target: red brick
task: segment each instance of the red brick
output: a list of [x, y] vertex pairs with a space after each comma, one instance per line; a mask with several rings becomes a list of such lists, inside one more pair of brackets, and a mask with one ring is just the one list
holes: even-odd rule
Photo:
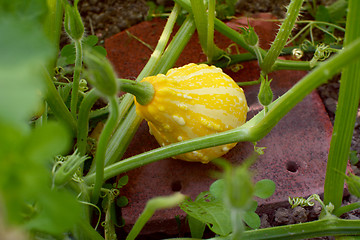
[[[259, 200], [259, 209], [264, 212], [272, 211], [273, 207], [286, 202], [289, 196], [307, 196], [314, 193], [322, 194], [325, 176], [327, 156], [331, 136], [332, 126], [320, 98], [316, 92], [312, 92], [280, 121], [278, 125], [263, 139], [258, 143], [258, 147], [266, 147], [265, 154], [260, 157], [252, 167], [255, 181], [267, 178], [273, 180], [277, 187], [275, 193], [271, 198], [264, 200]], [[129, 205], [122, 210], [123, 216], [126, 222], [125, 230], [129, 231], [149, 199], [158, 196], [172, 194], [176, 189], [194, 198], [202, 191], [206, 191], [214, 180], [211, 176], [211, 171], [216, 170], [215, 166], [211, 164], [191, 163], [179, 160], [165, 159], [139, 168], [126, 173], [129, 177], [129, 184], [122, 189], [120, 193], [129, 198]], [[126, 32], [122, 32], [106, 40], [105, 45], [108, 52], [108, 57], [114, 65], [119, 77], [124, 78], [135, 78], [142, 69], [150, 55], [151, 51], [137, 40], [128, 36]], [[182, 221], [185, 217], [185, 213], [178, 208], [157, 211], [143, 230], [142, 234], [161, 232], [172, 234], [179, 230], [174, 217], [178, 215]], [[124, 157], [129, 157], [158, 147], [157, 141], [148, 133], [147, 123], [143, 122], [137, 132]], [[132, 34], [155, 47], [164, 25], [165, 21], [156, 19], [151, 22], [145, 22], [128, 29]], [[279, 97], [307, 73], [302, 71], [287, 71], [283, 70], [271, 74], [274, 98]], [[273, 39], [277, 30], [277, 23], [269, 21], [250, 20], [250, 24], [254, 27], [259, 36], [261, 46], [267, 48]], [[198, 43], [198, 39], [195, 34], [175, 65], [179, 66], [192, 62], [201, 62], [207, 60]], [[260, 70], [256, 61], [243, 63], [243, 69], [235, 73], [229, 70], [225, 70], [235, 81], [247, 81], [256, 80], [259, 76]], [[238, 165], [253, 152], [253, 145], [249, 143], [239, 143], [236, 147], [223, 157]], [[249, 119], [262, 109], [257, 102], [258, 85], [244, 88], [250, 110], [248, 115]], [[226, 48], [232, 42], [216, 32], [215, 42], [222, 48]], [[242, 24], [248, 24], [245, 18], [227, 23], [236, 30]], [[274, 19], [270, 14], [259, 14], [254, 18]]]

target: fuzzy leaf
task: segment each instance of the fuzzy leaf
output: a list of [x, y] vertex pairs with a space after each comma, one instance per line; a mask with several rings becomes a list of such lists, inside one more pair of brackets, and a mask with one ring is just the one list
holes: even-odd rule
[[225, 183], [224, 179], [219, 179], [212, 183], [209, 189], [211, 194], [217, 199], [221, 200], [222, 198], [223, 200], [224, 195]]
[[271, 180], [267, 179], [265, 179], [258, 181], [255, 185], [255, 190], [254, 195], [260, 198], [265, 199], [271, 196], [274, 192], [276, 187], [275, 183]]
[[27, 143], [23, 150], [24, 154], [31, 159], [35, 161], [41, 161], [48, 160], [54, 156], [62, 153], [70, 147], [70, 132], [63, 126], [57, 123], [53, 122], [49, 122], [49, 123], [41, 127], [34, 129], [31, 134], [27, 140]]
[[120, 196], [117, 200], [116, 202], [119, 207], [126, 207], [124, 206], [128, 205], [129, 200], [128, 199], [128, 198], [124, 196]]
[[50, 188], [48, 191], [43, 193], [47, 196], [39, 199], [38, 203], [41, 210], [33, 219], [26, 224], [28, 228], [52, 234], [60, 234], [64, 232], [68, 231], [80, 220], [81, 216], [81, 207], [79, 202], [75, 198], [75, 197], [64, 191], [50, 191]]
[[201, 239], [205, 230], [206, 224], [193, 217], [189, 215], [188, 216], [188, 221], [190, 229], [192, 239], [193, 238], [197, 238]]
[[180, 205], [181, 209], [185, 211], [189, 215], [194, 218], [206, 223], [211, 230], [217, 234], [224, 236], [228, 235], [232, 230], [231, 226], [231, 222], [229, 210], [224, 205], [222, 201], [214, 200], [211, 201], [211, 196], [208, 194], [200, 198], [195, 201], [188, 199]]
[[41, 104], [41, 94], [44, 89], [42, 67], [46, 60], [51, 56], [52, 50], [43, 32], [40, 31], [39, 26], [30, 22], [12, 17], [4, 18], [0, 18], [0, 32], [2, 36], [0, 40], [0, 121], [5, 121], [9, 124], [25, 127], [26, 123], [38, 109]]
[[124, 186], [128, 183], [129, 178], [128, 175], [125, 175], [121, 177], [117, 182], [115, 187], [118, 188], [120, 188]]
[[[68, 44], [64, 46], [61, 50], [60, 54], [60, 58], [58, 60], [58, 65], [63, 66], [63, 67], [70, 64], [74, 64], [75, 62], [76, 56], [76, 52], [75, 47], [73, 42], [72, 44]], [[100, 55], [106, 57], [107, 53], [105, 48], [101, 46], [96, 46], [99, 37], [92, 35], [89, 36], [84, 38], [83, 43], [83, 45], [93, 49], [95, 51], [100, 54]]]
[[249, 227], [253, 229], [257, 229], [259, 228], [261, 223], [260, 218], [255, 212], [251, 212], [249, 211], [244, 214], [244, 221]]

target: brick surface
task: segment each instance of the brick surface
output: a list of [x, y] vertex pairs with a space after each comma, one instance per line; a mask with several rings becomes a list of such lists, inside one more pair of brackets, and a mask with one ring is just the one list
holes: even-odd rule
[[[267, 178], [273, 180], [277, 187], [273, 196], [265, 200], [259, 200], [259, 212], [272, 212], [273, 208], [287, 201], [288, 196], [307, 196], [314, 193], [322, 194], [325, 175], [327, 154], [330, 142], [332, 127], [320, 98], [316, 92], [312, 92], [282, 119], [279, 123], [257, 146], [266, 147], [264, 155], [260, 156], [252, 167], [255, 181]], [[216, 170], [215, 166], [211, 164], [192, 163], [173, 159], [165, 159], [128, 172], [129, 184], [122, 189], [120, 193], [129, 198], [129, 205], [121, 210], [126, 223], [125, 230], [128, 231], [134, 223], [148, 200], [155, 196], [168, 195], [178, 190], [194, 199], [200, 192], [206, 191], [214, 180], [211, 176], [211, 171]], [[114, 65], [119, 77], [124, 78], [135, 78], [139, 73], [151, 54], [151, 50], [130, 36], [125, 31], [106, 40], [105, 44], [109, 58]], [[143, 230], [141, 234], [149, 234], [157, 232], [165, 232], [169, 234], [177, 233], [179, 229], [174, 216], [179, 216], [182, 221], [186, 216], [179, 208], [157, 211]], [[271, 74], [274, 98], [279, 97], [307, 73], [302, 71], [288, 71], [282, 70]], [[155, 47], [165, 22], [161, 20], [155, 20], [151, 22], [144, 22], [127, 30], [134, 35], [151, 45]], [[159, 147], [157, 141], [149, 134], [147, 124], [143, 122], [137, 132], [124, 158]], [[267, 48], [274, 37], [277, 29], [277, 22], [250, 19], [250, 24], [254, 27], [260, 38], [261, 47]], [[175, 65], [179, 66], [192, 62], [201, 62], [206, 60], [198, 43], [198, 38], [194, 36]], [[256, 61], [243, 63], [243, 68], [236, 73], [229, 70], [225, 70], [235, 81], [249, 81], [258, 79], [260, 70]], [[223, 157], [238, 165], [253, 152], [253, 145], [249, 143], [239, 143], [236, 147]], [[250, 109], [248, 115], [248, 120], [262, 109], [256, 98], [259, 86], [243, 87]], [[231, 42], [216, 32], [215, 42], [222, 48], [226, 48]], [[243, 24], [247, 24], [247, 19], [238, 19], [227, 24], [235, 29]], [[253, 18], [273, 19], [270, 14], [260, 14]]]

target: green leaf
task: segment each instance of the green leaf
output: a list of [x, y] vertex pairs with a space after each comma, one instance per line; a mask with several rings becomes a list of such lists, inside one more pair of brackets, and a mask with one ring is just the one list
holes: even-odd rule
[[70, 99], [69, 98], [72, 87], [72, 81], [71, 83], [67, 83], [67, 84], [63, 86], [59, 86], [58, 89], [57, 89], [62, 99], [65, 103], [69, 102]]
[[128, 183], [129, 177], [128, 179], [128, 175], [125, 175], [121, 177], [117, 182], [115, 187], [118, 188], [120, 188], [124, 186]]
[[120, 196], [117, 200], [116, 203], [119, 207], [123, 207], [127, 206], [129, 201], [128, 202], [128, 198], [124, 196]]
[[259, 228], [261, 223], [260, 218], [256, 213], [251, 211], [246, 211], [244, 215], [244, 221], [249, 227], [253, 229], [257, 229]]
[[23, 152], [27, 157], [36, 161], [41, 161], [48, 160], [52, 157], [59, 154], [64, 153], [64, 151], [69, 149], [70, 145], [70, 133], [68, 129], [58, 123], [54, 122], [50, 122], [47, 124], [42, 126], [35, 129], [28, 138], [24, 147]]
[[197, 238], [202, 239], [204, 231], [205, 231], [206, 224], [204, 222], [200, 221], [197, 219], [189, 215], [187, 217], [192, 238]]
[[25, 1], [21, 0], [12, 0], [10, 1], [0, 1], [0, 17], [5, 15], [6, 14], [10, 14], [16, 17], [17, 18], [22, 19], [28, 21], [42, 21], [47, 10], [47, 5], [46, 1], [42, 0], [29, 0]]
[[42, 103], [41, 96], [44, 89], [43, 77], [42, 73], [44, 64], [52, 55], [52, 49], [44, 34], [41, 30], [42, 26], [30, 21], [23, 20], [9, 16], [6, 19], [3, 15], [0, 19], [0, 32], [1, 36], [0, 41], [0, 121], [4, 121], [12, 125], [16, 125], [19, 127], [26, 128], [27, 122], [37, 110]]
[[89, 46], [95, 46], [98, 42], [98, 37], [95, 35], [91, 35], [87, 36], [85, 39], [84, 37], [83, 43]]
[[64, 191], [51, 191], [50, 188], [47, 192], [43, 192], [44, 196], [38, 199], [38, 206], [40, 210], [37, 215], [26, 224], [27, 228], [44, 232], [54, 234], [60, 234], [67, 231], [71, 230], [75, 224], [79, 222], [81, 218], [81, 213], [82, 213], [80, 204], [75, 197]]
[[[61, 50], [60, 54], [60, 58], [58, 60], [58, 65], [63, 66], [63, 67], [70, 64], [74, 64], [75, 62], [76, 56], [76, 52], [75, 47], [73, 42], [72, 44], [68, 44], [64, 46]], [[101, 46], [96, 46], [96, 45], [98, 41], [98, 37], [93, 35], [91, 35], [83, 39], [83, 45], [89, 47], [93, 50], [100, 54], [100, 55], [104, 57], [108, 54], [105, 48]]]
[[358, 163], [359, 162], [359, 158], [357, 156], [357, 151], [351, 151], [349, 155], [349, 159], [351, 164], [354, 165]]
[[105, 57], [107, 54], [107, 52], [105, 48], [101, 46], [95, 46], [94, 45], [93, 50], [97, 52], [102, 56]]
[[328, 10], [325, 6], [321, 5], [319, 5], [317, 9], [316, 15], [315, 18], [316, 21], [331, 22], [331, 18]]
[[65, 65], [74, 64], [75, 62], [76, 56], [76, 52], [74, 44], [70, 44], [66, 45], [62, 48], [60, 53], [62, 60], [65, 64]]
[[271, 180], [267, 179], [265, 179], [258, 181], [255, 185], [255, 190], [254, 195], [260, 198], [265, 199], [271, 196], [274, 192], [276, 187], [275, 183]]
[[215, 200], [211, 194], [209, 193], [200, 198], [195, 201], [188, 199], [181, 204], [180, 203], [180, 208], [186, 212], [187, 214], [196, 219], [207, 224], [210, 229], [215, 233], [224, 236], [228, 235], [232, 230], [231, 226], [231, 222], [229, 209], [227, 209], [222, 201]]
[[215, 198], [220, 200], [223, 199], [224, 195], [225, 184], [225, 180], [223, 179], [219, 179], [212, 183], [209, 189], [210, 192]]

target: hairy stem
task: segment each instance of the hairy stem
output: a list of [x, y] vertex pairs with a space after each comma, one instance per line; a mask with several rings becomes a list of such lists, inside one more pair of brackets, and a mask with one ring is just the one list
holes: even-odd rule
[[263, 62], [262, 63], [261, 68], [265, 75], [272, 71], [272, 67], [273, 65], [280, 54], [285, 45], [294, 26], [297, 17], [298, 17], [300, 9], [304, 0], [291, 0], [289, 7], [288, 5], [288, 10], [286, 14], [286, 18], [282, 24], [276, 37], [274, 41], [266, 55]]
[[[325, 204], [332, 203], [337, 208], [341, 206], [344, 186], [344, 179], [343, 174], [345, 174], [350, 149], [354, 126], [358, 109], [360, 94], [360, 61], [355, 59], [348, 62], [347, 66], [344, 69], [341, 77], [338, 103], [329, 153], [327, 167], [324, 190], [324, 200]], [[360, 15], [358, 14], [360, 10], [360, 1], [356, 0], [349, 0], [349, 10], [347, 18], [345, 38], [345, 49], [348, 48], [351, 43], [360, 39], [360, 29], [357, 25], [360, 20]]]

